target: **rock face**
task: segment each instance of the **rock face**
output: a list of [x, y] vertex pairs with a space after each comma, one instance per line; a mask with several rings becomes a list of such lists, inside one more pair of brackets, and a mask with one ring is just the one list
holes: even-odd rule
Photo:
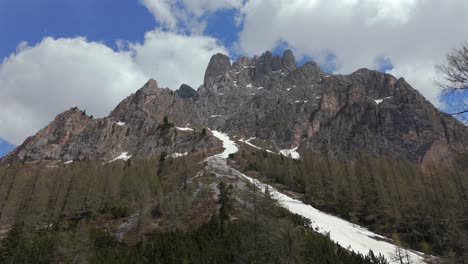
[[213, 84], [214, 82], [219, 81], [223, 81], [225, 76], [223, 75], [231, 68], [231, 64], [229, 59], [226, 55], [218, 53], [211, 58], [205, 73], [204, 82], [204, 86], [207, 87]]
[[[271, 150], [288, 149], [299, 146], [299, 152], [309, 149], [335, 157], [352, 158], [360, 151], [376, 156], [389, 156], [393, 158], [402, 158], [421, 163], [431, 160], [442, 160], [456, 153], [468, 153], [467, 147], [468, 133], [465, 126], [455, 119], [440, 112], [417, 91], [404, 80], [380, 72], [362, 69], [348, 75], [334, 75], [324, 72], [313, 61], [297, 67], [292, 51], [286, 50], [281, 58], [267, 51], [258, 58], [241, 57], [232, 64], [227, 56], [220, 54], [213, 55], [206, 70], [204, 84], [197, 91], [184, 84], [176, 91], [159, 88], [155, 80], [150, 80], [138, 91], [122, 101], [108, 117], [100, 119], [92, 119], [76, 108], [67, 111], [58, 116], [50, 125], [40, 131], [1, 161], [10, 162], [16, 159], [31, 160], [112, 159], [124, 152], [140, 157], [176, 152], [182, 153], [215, 147], [219, 143], [211, 137], [200, 135], [203, 128], [217, 129], [244, 138], [254, 137], [266, 143]], [[164, 124], [164, 116], [173, 124]], [[190, 127], [196, 131], [175, 128]]]
[[188, 86], [190, 85], [182, 84], [179, 89], [175, 91], [178, 96], [182, 98], [190, 98], [195, 96], [196, 94], [196, 89], [195, 91], [192, 87]]
[[286, 50], [283, 55], [282, 62], [283, 67], [288, 69], [292, 70], [296, 68], [296, 62], [295, 57], [292, 52], [291, 50]]
[[[5, 157], [2, 162], [13, 162], [16, 158], [27, 161], [50, 160], [63, 160], [61, 161], [92, 159], [107, 161], [112, 160], [127, 151], [132, 157], [141, 158], [159, 155], [163, 152], [168, 154], [175, 153], [195, 152], [218, 146], [218, 142], [211, 137], [202, 135], [200, 126], [190, 126], [193, 130], [184, 129], [190, 125], [180, 120], [185, 120], [184, 112], [193, 112], [193, 106], [171, 90], [158, 88], [156, 80], [149, 80], [144, 86], [135, 93], [123, 100], [111, 113], [107, 118], [93, 119], [77, 108], [73, 108], [57, 116], [53, 122], [33, 136], [29, 138], [20, 146]], [[164, 116], [168, 116], [168, 123], [164, 123]], [[176, 124], [182, 128], [178, 129]]]

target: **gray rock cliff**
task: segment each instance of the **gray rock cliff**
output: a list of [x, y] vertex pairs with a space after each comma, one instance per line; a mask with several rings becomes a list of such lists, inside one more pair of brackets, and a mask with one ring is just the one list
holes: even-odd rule
[[[468, 133], [465, 126], [455, 119], [440, 112], [416, 90], [403, 79], [379, 72], [366, 69], [361, 69], [348, 75], [336, 75], [324, 72], [313, 61], [297, 67], [293, 53], [289, 49], [281, 56], [275, 56], [270, 52], [266, 52], [259, 57], [241, 57], [231, 64], [229, 57], [219, 53], [212, 57], [205, 72], [204, 84], [196, 91], [187, 85], [182, 85], [176, 92], [166, 88], [159, 88], [155, 80], [150, 80], [138, 91], [122, 101], [106, 118], [92, 119], [76, 108], [68, 110], [56, 117], [54, 121], [5, 157], [2, 162], [11, 162], [17, 159], [30, 161], [36, 160], [112, 159], [124, 151], [141, 158], [163, 152], [188, 152], [216, 147], [220, 144], [211, 137], [200, 135], [203, 128], [217, 129], [244, 138], [255, 137], [273, 150], [299, 147], [299, 152], [309, 149], [321, 153], [337, 157], [352, 158], [362, 151], [374, 156], [387, 156], [422, 163], [429, 159], [442, 160], [456, 153], [467, 153]], [[176, 129], [188, 127], [195, 131]], [[164, 116], [169, 120], [169, 124], [164, 124]]]

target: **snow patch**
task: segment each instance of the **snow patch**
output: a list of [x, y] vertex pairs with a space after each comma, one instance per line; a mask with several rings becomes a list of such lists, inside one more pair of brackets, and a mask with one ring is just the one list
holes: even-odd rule
[[300, 101], [301, 100], [297, 100], [296, 102], [295, 100], [295, 103], [299, 103]]
[[296, 148], [280, 150], [280, 154], [281, 154], [287, 157], [291, 157], [292, 159], [296, 159], [296, 160], [300, 159], [300, 155], [297, 151], [297, 148], [299, 147], [294, 147]]
[[211, 130], [211, 131], [216, 138], [220, 139], [223, 143], [223, 145], [224, 151], [220, 154], [215, 155], [215, 157], [220, 157], [226, 159], [229, 157], [229, 154], [233, 154], [237, 152], [238, 151], [238, 147], [236, 145], [234, 141], [230, 140], [229, 136], [226, 134], [215, 130]]
[[123, 122], [117, 122], [116, 125], [120, 126], [124, 126], [126, 124]]
[[393, 97], [391, 96], [383, 98], [379, 99], [376, 99], [374, 100], [377, 105], [379, 105], [381, 103], [386, 99], [389, 99]]
[[250, 88], [253, 87], [251, 83], [249, 83], [246, 87], [246, 88]]
[[263, 87], [258, 87], [258, 90], [265, 88]]
[[175, 153], [171, 154], [172, 159], [173, 158], [176, 158], [184, 156], [187, 156], [188, 154], [188, 152], [183, 152], [185, 153]]
[[221, 117], [221, 115], [211, 115], [210, 118]]
[[122, 152], [119, 156], [114, 159], [107, 162], [108, 163], [110, 163], [118, 160], [122, 160], [126, 161], [131, 158], [132, 155], [128, 155], [128, 152]]
[[183, 131], [194, 131], [194, 129], [187, 127], [176, 127], [176, 129]]
[[[239, 141], [252, 147], [260, 150], [264, 150], [263, 148], [257, 146], [249, 142], [254, 139], [256, 138], [254, 137], [250, 138], [248, 140], [244, 140], [242, 137]], [[266, 149], [264, 149], [269, 153], [276, 154], [276, 153], [270, 150]]]
[[254, 148], [261, 150], [262, 148], [259, 147], [254, 145], [248, 141], [255, 139], [255, 137], [253, 137], [247, 140], [244, 140], [243, 138], [239, 140], [239, 141], [248, 145]]

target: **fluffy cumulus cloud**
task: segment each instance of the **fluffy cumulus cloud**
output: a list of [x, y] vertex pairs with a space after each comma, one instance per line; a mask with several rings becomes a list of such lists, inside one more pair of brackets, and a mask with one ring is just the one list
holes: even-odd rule
[[[334, 1], [319, 0], [248, 0], [241, 9], [241, 20], [243, 28], [239, 36], [239, 48], [249, 54], [257, 54], [285, 42], [299, 54], [311, 56], [322, 64], [333, 64], [339, 73], [349, 73], [359, 68], [365, 67], [379, 69], [382, 61], [390, 61], [394, 68], [389, 72], [405, 79], [436, 105], [440, 106], [437, 89], [434, 84], [434, 65], [442, 61], [445, 53], [468, 38], [468, 12], [468, 1], [449, 0], [445, 1], [431, 0], [340, 0]], [[329, 61], [329, 54], [333, 54], [334, 61]]]
[[134, 60], [148, 76], [155, 76], [160, 86], [168, 87], [172, 89], [176, 89], [183, 83], [188, 84], [197, 90], [199, 85], [203, 83], [204, 71], [212, 55], [218, 53], [228, 54], [228, 51], [217, 43], [215, 39], [209, 37], [198, 35], [191, 36], [175, 34], [170, 32], [154, 31], [150, 31], [145, 34], [145, 40], [143, 44], [136, 43], [129, 46], [134, 54]]
[[0, 104], [2, 112], [0, 116], [0, 137], [15, 144], [19, 144], [26, 138], [51, 121], [55, 115], [73, 106], [77, 106], [98, 117], [106, 116], [116, 105], [122, 99], [138, 89], [151, 77], [156, 79], [161, 86], [176, 89], [183, 82], [195, 87], [202, 83], [204, 70], [211, 56], [217, 52], [226, 52], [223, 48], [217, 45], [215, 40], [208, 37], [183, 35], [155, 30], [147, 33], [143, 43], [129, 43], [119, 50], [114, 50], [101, 43], [91, 42], [82, 37], [54, 39], [49, 37], [34, 46], [22, 43], [16, 52], [5, 59], [0, 66]]
[[18, 144], [27, 136], [34, 134], [38, 129], [48, 123], [58, 113], [72, 106], [77, 106], [99, 116], [105, 115], [119, 99], [121, 99], [137, 86], [142, 84], [147, 78], [132, 61], [131, 53], [127, 52], [116, 52], [100, 43], [89, 42], [84, 38], [79, 37], [71, 39], [60, 39], [46, 38], [33, 47], [23, 43], [19, 47], [16, 53], [5, 59], [0, 66], [0, 104], [2, 108], [2, 113], [0, 117], [0, 136], [9, 141]]

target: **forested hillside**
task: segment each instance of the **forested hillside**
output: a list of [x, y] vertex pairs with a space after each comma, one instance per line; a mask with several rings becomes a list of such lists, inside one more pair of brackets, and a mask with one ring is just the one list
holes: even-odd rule
[[293, 215], [281, 208], [266, 194], [255, 191], [254, 187], [236, 179], [222, 179], [202, 170], [204, 154], [174, 159], [163, 155], [154, 159], [119, 161], [105, 164], [94, 161], [77, 162], [64, 165], [28, 164], [17, 163], [0, 167], [0, 194], [1, 230], [0, 263], [292, 263], [387, 263], [382, 259], [373, 255], [365, 257], [348, 251], [333, 243], [328, 237], [314, 233], [303, 218]]
[[375, 159], [362, 153], [354, 160], [339, 160], [320, 156], [310, 151], [297, 160], [255, 149], [249, 148], [233, 155], [232, 165], [243, 169], [247, 173], [253, 173], [262, 180], [276, 184], [279, 189], [294, 191], [304, 201], [321, 210], [332, 213], [355, 223], [367, 226], [372, 230], [390, 237], [404, 245], [429, 254], [441, 255], [456, 262], [462, 261], [466, 258], [468, 235], [468, 202], [467, 198], [468, 182], [468, 157], [461, 157], [453, 166], [433, 165], [423, 169], [416, 164], [407, 161], [382, 158]]

